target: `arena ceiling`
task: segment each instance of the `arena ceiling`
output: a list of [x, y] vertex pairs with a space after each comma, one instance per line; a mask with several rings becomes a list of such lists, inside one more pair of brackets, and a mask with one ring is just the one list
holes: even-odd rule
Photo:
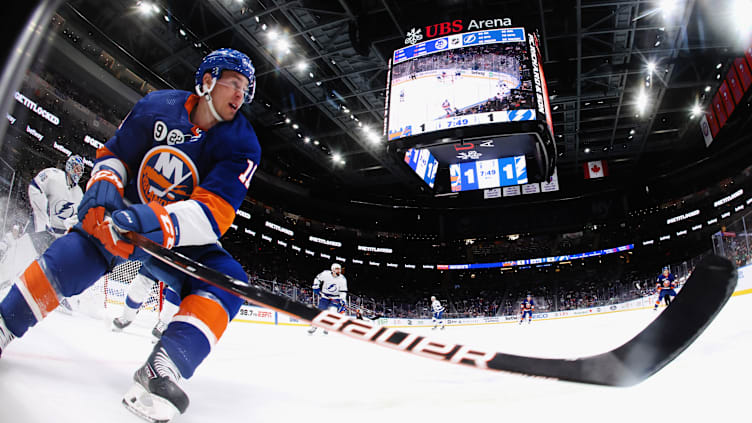
[[[401, 0], [208, 0], [196, 1], [74, 0], [62, 7], [60, 14], [85, 26], [87, 31], [156, 88], [191, 88], [195, 67], [205, 53], [219, 47], [232, 47], [248, 53], [254, 61], [258, 78], [255, 101], [243, 109], [258, 131], [265, 158], [259, 177], [278, 193], [406, 206], [422, 202], [436, 204], [450, 199], [435, 198], [401, 161], [401, 156], [388, 152], [382, 134], [388, 60], [410, 30], [452, 20], [511, 19], [513, 25], [537, 29], [541, 37], [543, 61], [551, 99], [561, 192], [549, 198], [568, 198], [602, 190], [646, 185], [653, 178], [691, 168], [714, 153], [705, 148], [692, 107], [706, 108], [734, 57], [739, 55], [738, 36], [733, 27], [732, 1], [501, 0]], [[599, 182], [583, 181], [582, 164], [590, 160], [608, 160], [611, 177]], [[477, 193], [467, 195], [469, 203], [483, 198]], [[644, 93], [645, 108], [640, 110], [640, 93]]]

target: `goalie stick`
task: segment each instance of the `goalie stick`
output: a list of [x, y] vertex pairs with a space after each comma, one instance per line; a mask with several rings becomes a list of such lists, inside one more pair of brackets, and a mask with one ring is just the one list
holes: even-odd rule
[[322, 311], [259, 287], [253, 286], [205, 266], [175, 251], [167, 249], [136, 233], [128, 232], [122, 236], [157, 259], [189, 275], [241, 297], [254, 304], [273, 309], [330, 331], [337, 331], [352, 337], [423, 356], [479, 368], [574, 382], [610, 386], [631, 386], [648, 378], [681, 354], [705, 329], [723, 307], [736, 287], [737, 273], [731, 262], [719, 256], [708, 256], [699, 263], [681, 291], [667, 308], [641, 332], [619, 347], [601, 354], [571, 359], [555, 359], [521, 356], [481, 350], [461, 345], [431, 340], [423, 336], [388, 328], [327, 311]]

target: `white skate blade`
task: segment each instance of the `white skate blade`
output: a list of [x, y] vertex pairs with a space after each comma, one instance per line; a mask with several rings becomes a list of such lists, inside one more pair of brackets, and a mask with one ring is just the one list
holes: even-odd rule
[[134, 383], [127, 393], [123, 397], [122, 402], [125, 407], [134, 414], [147, 421], [154, 423], [166, 423], [171, 421], [176, 415], [180, 414], [179, 410], [173, 405], [165, 399], [150, 393], [138, 383]]

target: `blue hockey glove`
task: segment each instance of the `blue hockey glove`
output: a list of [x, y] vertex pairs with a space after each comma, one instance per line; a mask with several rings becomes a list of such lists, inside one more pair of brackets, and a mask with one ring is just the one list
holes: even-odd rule
[[346, 312], [346, 306], [345, 302], [340, 299], [339, 301], [338, 299], [338, 306], [337, 311], [338, 313], [342, 313]]
[[[91, 177], [90, 181], [88, 182], [86, 191], [78, 207], [78, 220], [83, 222], [90, 209], [100, 207], [104, 209], [101, 215], [104, 216], [105, 212], [111, 212], [125, 208], [125, 205], [123, 201], [124, 185], [117, 173], [107, 168], [103, 168]], [[88, 228], [83, 228], [89, 232]]]
[[[138, 260], [146, 257], [147, 253], [121, 238], [120, 233], [130, 231], [140, 233], [155, 242], [167, 248], [172, 248], [176, 242], [176, 227], [168, 213], [161, 205], [153, 202], [145, 205], [141, 204], [135, 205], [122, 210], [115, 211], [110, 218], [104, 219], [102, 223], [96, 225], [92, 233], [105, 247], [112, 254], [131, 260]], [[87, 219], [96, 218], [98, 213], [91, 212], [87, 215]], [[86, 220], [83, 226], [87, 226]]]
[[320, 295], [320, 289], [318, 288], [314, 288], [313, 290], [313, 294], [316, 295]]

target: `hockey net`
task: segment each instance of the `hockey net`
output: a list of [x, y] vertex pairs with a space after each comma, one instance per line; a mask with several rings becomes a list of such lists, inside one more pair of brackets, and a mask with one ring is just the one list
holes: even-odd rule
[[[85, 291], [79, 295], [72, 298], [71, 304], [73, 308], [93, 317], [100, 318], [110, 317], [110, 315], [121, 311], [127, 295], [129, 286], [141, 267], [140, 261], [126, 261], [114, 267], [111, 272], [104, 275]], [[160, 312], [163, 299], [162, 293], [163, 283], [156, 282], [151, 286], [148, 298], [142, 305], [139, 314], [145, 311], [152, 312]], [[115, 310], [110, 314], [108, 310]]]

